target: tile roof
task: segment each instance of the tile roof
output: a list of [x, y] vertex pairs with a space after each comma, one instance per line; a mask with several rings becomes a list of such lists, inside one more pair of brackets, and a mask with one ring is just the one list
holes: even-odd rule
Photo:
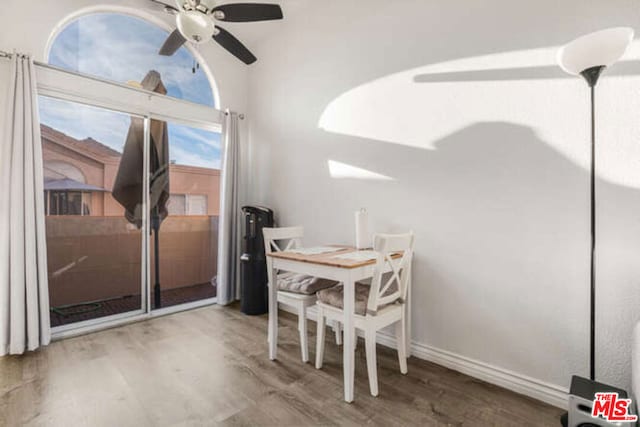
[[92, 138], [88, 138], [81, 140], [76, 139], [41, 123], [41, 136], [53, 142], [73, 148], [78, 151], [86, 152], [100, 158], [108, 158], [121, 157], [121, 153]]

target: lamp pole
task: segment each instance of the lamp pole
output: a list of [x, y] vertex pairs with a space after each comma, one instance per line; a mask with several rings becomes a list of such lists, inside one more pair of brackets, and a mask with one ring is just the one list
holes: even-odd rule
[[595, 194], [596, 190], [595, 185], [595, 169], [596, 165], [595, 152], [595, 83], [590, 86], [591, 100], [591, 159], [590, 184], [591, 188], [590, 195], [590, 222], [591, 235], [590, 266], [590, 380], [595, 380], [595, 321], [596, 304], [595, 267], [596, 233], [596, 217]]
[[596, 165], [595, 152], [595, 146], [596, 142], [595, 135], [595, 89], [598, 79], [605, 67], [606, 66], [595, 66], [583, 70], [580, 74], [586, 81], [590, 87], [591, 109], [591, 152], [590, 175], [590, 231], [591, 237], [590, 260], [590, 379], [595, 381], [595, 318], [596, 302], [595, 261], [596, 239], [596, 213], [595, 198], [596, 194], [595, 181], [595, 169]]

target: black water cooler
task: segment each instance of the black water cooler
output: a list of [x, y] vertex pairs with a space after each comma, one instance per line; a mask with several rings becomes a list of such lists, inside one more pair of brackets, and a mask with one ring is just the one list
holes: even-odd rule
[[246, 314], [251, 315], [263, 314], [268, 312], [268, 282], [264, 241], [262, 231], [263, 227], [273, 227], [274, 221], [272, 210], [264, 207], [256, 206], [244, 206], [242, 210], [244, 217], [244, 245], [241, 257], [241, 311]]

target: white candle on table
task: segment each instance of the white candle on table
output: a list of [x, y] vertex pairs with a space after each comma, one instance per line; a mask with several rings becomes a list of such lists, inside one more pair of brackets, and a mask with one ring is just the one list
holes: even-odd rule
[[371, 247], [371, 240], [368, 229], [368, 215], [366, 209], [363, 208], [355, 212], [356, 239], [356, 249], [365, 249]]

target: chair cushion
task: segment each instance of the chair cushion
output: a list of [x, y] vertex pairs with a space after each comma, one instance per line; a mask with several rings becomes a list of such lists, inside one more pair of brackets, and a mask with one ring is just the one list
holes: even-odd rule
[[283, 273], [278, 275], [278, 290], [307, 295], [311, 295], [323, 289], [329, 288], [336, 285], [338, 282], [330, 280], [319, 278], [303, 274], [291, 273]]
[[[333, 287], [319, 291], [317, 295], [318, 300], [323, 303], [343, 310], [344, 292], [343, 284], [339, 284]], [[370, 285], [366, 283], [358, 282], [355, 285], [355, 313], [364, 316], [366, 313], [370, 289]], [[394, 282], [385, 294], [390, 294], [397, 291], [397, 286]], [[394, 303], [394, 302], [378, 307], [378, 309]]]

